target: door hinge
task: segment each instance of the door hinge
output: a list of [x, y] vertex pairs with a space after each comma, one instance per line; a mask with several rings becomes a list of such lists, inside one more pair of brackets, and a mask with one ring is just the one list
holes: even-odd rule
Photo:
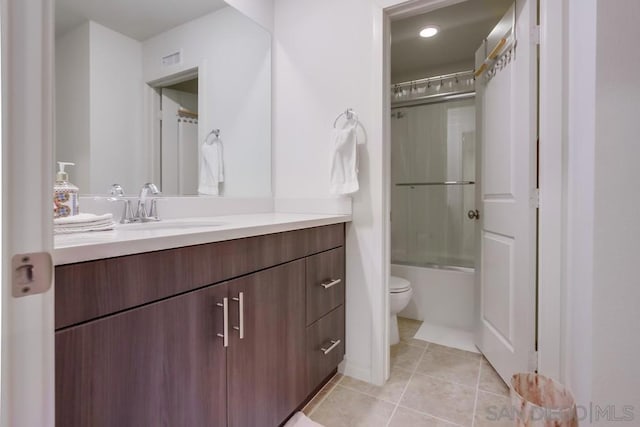
[[540, 43], [540, 36], [541, 32], [540, 27], [541, 26], [537, 25], [531, 28], [531, 38], [532, 44], [539, 45]]
[[541, 208], [540, 207], [540, 188], [535, 188], [531, 196], [531, 207], [537, 209]]
[[529, 368], [530, 372], [537, 372], [538, 370], [539, 354], [537, 350], [530, 353], [529, 364]]

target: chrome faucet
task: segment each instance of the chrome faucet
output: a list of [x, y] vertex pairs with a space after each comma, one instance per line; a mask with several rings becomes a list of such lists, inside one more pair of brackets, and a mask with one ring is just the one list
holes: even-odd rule
[[109, 192], [110, 196], [107, 200], [112, 201], [122, 201], [124, 205], [124, 209], [119, 222], [122, 224], [127, 224], [135, 221], [134, 220], [131, 205], [131, 201], [125, 198], [124, 188], [119, 184], [113, 184]]
[[109, 201], [122, 201], [124, 204], [124, 209], [119, 222], [123, 224], [142, 222], [147, 222], [160, 221], [158, 214], [157, 202], [158, 198], [149, 196], [158, 196], [162, 194], [154, 183], [147, 183], [141, 188], [135, 214], [133, 213], [131, 205], [131, 200], [125, 198], [124, 188], [118, 184], [113, 184], [109, 193], [110, 194]]
[[159, 221], [157, 206], [157, 197], [152, 197], [150, 200], [150, 205], [147, 209], [147, 198], [150, 196], [158, 196], [162, 194], [154, 183], [145, 183], [140, 191], [136, 213], [134, 219], [140, 222], [144, 222]]

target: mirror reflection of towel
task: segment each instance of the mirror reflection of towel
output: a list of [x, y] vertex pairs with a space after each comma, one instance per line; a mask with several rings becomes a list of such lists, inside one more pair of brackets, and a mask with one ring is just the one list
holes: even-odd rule
[[206, 141], [201, 145], [201, 149], [198, 193], [206, 195], [219, 195], [219, 183], [224, 182], [223, 148], [220, 138], [210, 142]]

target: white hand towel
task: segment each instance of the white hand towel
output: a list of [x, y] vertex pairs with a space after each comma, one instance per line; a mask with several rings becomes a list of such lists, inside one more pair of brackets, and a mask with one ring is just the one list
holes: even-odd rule
[[330, 189], [331, 194], [335, 194], [339, 195], [357, 192], [359, 188], [358, 177], [357, 148], [357, 122], [348, 122], [343, 129], [333, 129], [331, 137], [331, 166]]
[[198, 193], [208, 195], [219, 195], [219, 183], [224, 182], [224, 175], [223, 152], [222, 142], [218, 139], [210, 141], [206, 141], [202, 144], [201, 149]]

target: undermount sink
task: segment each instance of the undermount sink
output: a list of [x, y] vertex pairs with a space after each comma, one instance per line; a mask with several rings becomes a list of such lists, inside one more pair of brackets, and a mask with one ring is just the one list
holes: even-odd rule
[[170, 219], [168, 220], [163, 220], [151, 222], [145, 222], [125, 224], [119, 224], [118, 228], [122, 229], [137, 230], [165, 230], [169, 229], [180, 230], [185, 230], [212, 227], [217, 227], [223, 225], [223, 223], [211, 220], [203, 219]]

